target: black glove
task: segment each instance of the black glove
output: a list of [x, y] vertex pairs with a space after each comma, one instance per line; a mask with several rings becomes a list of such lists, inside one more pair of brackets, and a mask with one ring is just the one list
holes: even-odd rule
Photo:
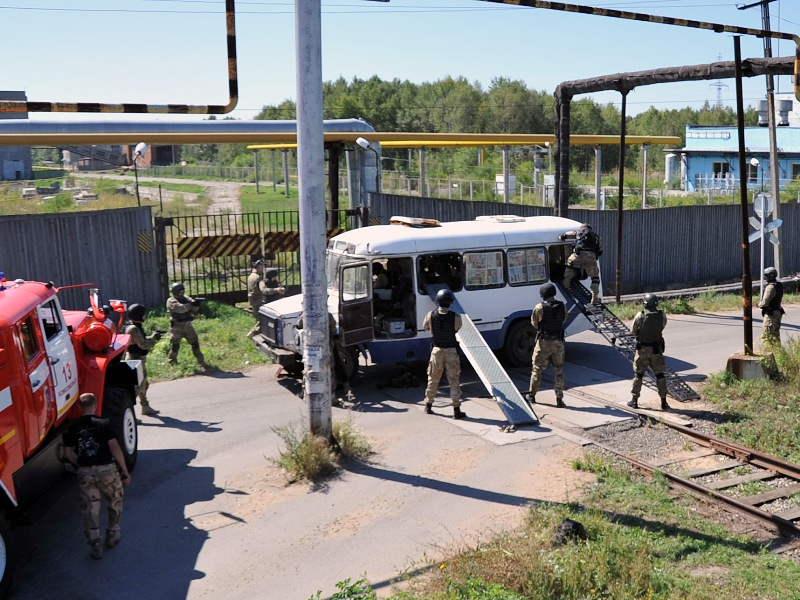
[[559, 234], [559, 240], [563, 241], [566, 240], [566, 236], [565, 234], [561, 234], [560, 236]]
[[162, 335], [160, 332], [154, 332], [156, 333], [152, 334], [152, 339], [156, 341], [158, 341], [161, 339]]
[[192, 306], [198, 307], [201, 305], [201, 301], [197, 299], [191, 301]]

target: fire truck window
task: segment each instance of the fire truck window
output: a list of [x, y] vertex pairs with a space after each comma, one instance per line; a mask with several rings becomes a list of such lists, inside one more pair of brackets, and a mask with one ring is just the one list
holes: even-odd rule
[[31, 317], [27, 317], [22, 324], [20, 330], [24, 350], [27, 360], [30, 361], [37, 353], [38, 349], [38, 345], [36, 340], [35, 331]]
[[55, 301], [52, 300], [39, 307], [39, 313], [43, 326], [46, 337], [49, 340], [53, 339], [62, 329], [62, 324], [55, 306]]

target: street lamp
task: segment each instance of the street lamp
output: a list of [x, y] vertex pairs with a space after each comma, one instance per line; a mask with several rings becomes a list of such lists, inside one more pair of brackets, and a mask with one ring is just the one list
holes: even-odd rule
[[760, 169], [760, 161], [756, 157], [750, 158], [749, 164], [754, 168], [758, 169], [757, 173], [760, 174], [760, 189], [763, 190], [763, 169]]
[[137, 201], [137, 205], [141, 206], [139, 190], [138, 175], [137, 159], [143, 155], [147, 152], [147, 146], [145, 142], [141, 142], [136, 145], [134, 152], [133, 162], [135, 174], [135, 186]]
[[370, 142], [362, 137], [356, 138], [356, 144], [362, 148], [370, 150], [375, 154], [375, 175], [376, 193], [381, 193], [380, 168], [380, 157], [379, 153], [375, 150]]

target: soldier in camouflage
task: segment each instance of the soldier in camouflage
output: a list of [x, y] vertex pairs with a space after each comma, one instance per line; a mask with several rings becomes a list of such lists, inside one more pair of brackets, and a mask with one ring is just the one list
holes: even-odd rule
[[568, 231], [558, 237], [562, 240], [575, 239], [572, 253], [568, 258], [563, 283], [564, 287], [569, 291], [574, 277], [579, 277], [579, 273], [584, 270], [591, 279], [590, 287], [591, 291], [591, 304], [597, 304], [601, 302], [599, 293], [600, 273], [598, 263], [598, 259], [603, 253], [600, 237], [593, 231], [590, 224], [584, 222], [578, 230]]
[[157, 331], [149, 336], [146, 335], [143, 325], [147, 311], [146, 307], [140, 304], [132, 304], [128, 309], [130, 324], [126, 327], [124, 332], [130, 336], [130, 342], [125, 355], [125, 360], [141, 360], [143, 374], [142, 381], [136, 386], [135, 391], [141, 405], [142, 416], [156, 416], [161, 412], [151, 407], [147, 398], [147, 391], [149, 387], [146, 365], [147, 354], [153, 349], [161, 337], [161, 333]]
[[666, 312], [657, 308], [659, 299], [655, 294], [649, 293], [644, 296], [644, 309], [635, 317], [631, 331], [637, 340], [636, 349], [633, 365], [635, 375], [632, 388], [632, 399], [626, 404], [632, 408], [638, 408], [638, 401], [641, 391], [644, 375], [648, 368], [652, 369], [656, 377], [657, 390], [661, 399], [661, 409], [667, 412], [670, 408], [667, 402], [667, 386], [665, 377], [666, 363], [664, 356], [665, 342], [662, 334], [667, 322]]
[[766, 282], [758, 306], [762, 311], [763, 320], [762, 327], [762, 347], [765, 349], [775, 346], [781, 346], [780, 331], [782, 316], [785, 312], [782, 307], [783, 287], [781, 282], [777, 280], [778, 272], [774, 267], [769, 267], [764, 270], [764, 275]]
[[200, 309], [200, 300], [194, 299], [185, 294], [185, 285], [179, 282], [172, 285], [172, 296], [166, 301], [166, 308], [170, 316], [170, 339], [171, 344], [168, 359], [170, 364], [177, 365], [177, 358], [181, 340], [185, 338], [190, 345], [193, 354], [201, 368], [206, 369], [211, 367], [205, 362], [197, 334], [191, 322]]
[[108, 503], [106, 547], [113, 548], [120, 540], [120, 521], [123, 505], [123, 484], [128, 485], [131, 481], [123, 453], [108, 419], [96, 417], [96, 399], [93, 393], [80, 394], [78, 401], [82, 414], [67, 430], [63, 438], [65, 458], [77, 468], [77, 477], [79, 489], [79, 497], [86, 538], [91, 548], [91, 557], [100, 560], [103, 556], [100, 534], [100, 511], [103, 498]]
[[252, 313], [255, 319], [255, 324], [246, 336], [251, 338], [260, 332], [259, 309], [264, 300], [264, 297], [261, 289], [261, 285], [264, 279], [263, 275], [264, 271], [263, 261], [260, 258], [253, 263], [252, 271], [247, 280], [248, 300]]
[[423, 328], [432, 333], [433, 347], [427, 371], [428, 377], [425, 402], [426, 406], [425, 410], [427, 414], [435, 414], [433, 410], [433, 404], [442, 374], [446, 372], [450, 390], [451, 400], [455, 419], [463, 419], [467, 416], [460, 408], [461, 401], [460, 378], [460, 362], [456, 332], [461, 328], [462, 320], [460, 315], [450, 310], [455, 297], [450, 289], [442, 289], [437, 293], [436, 298], [437, 309], [426, 314], [423, 323]]
[[556, 406], [562, 408], [566, 406], [563, 401], [564, 379], [563, 371], [564, 357], [564, 332], [563, 325], [567, 317], [566, 307], [563, 302], [556, 299], [556, 287], [550, 282], [541, 285], [540, 292], [542, 302], [534, 307], [531, 317], [531, 323], [537, 331], [535, 347], [532, 358], [532, 369], [529, 395], [531, 403], [535, 403], [535, 396], [541, 383], [542, 375], [548, 364], [552, 364], [554, 371], [554, 390], [556, 397]]

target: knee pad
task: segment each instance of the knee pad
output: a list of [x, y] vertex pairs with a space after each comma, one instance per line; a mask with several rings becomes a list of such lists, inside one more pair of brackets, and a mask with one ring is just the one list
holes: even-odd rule
[[591, 283], [594, 284], [599, 284], [600, 282], [600, 278], [596, 276], [595, 277], [591, 277]]
[[635, 377], [639, 379], [642, 379], [644, 375], [644, 373], [637, 373], [639, 372], [635, 373]]
[[657, 381], [659, 379], [665, 379], [665, 375], [662, 373], [658, 374], [656, 376]]

